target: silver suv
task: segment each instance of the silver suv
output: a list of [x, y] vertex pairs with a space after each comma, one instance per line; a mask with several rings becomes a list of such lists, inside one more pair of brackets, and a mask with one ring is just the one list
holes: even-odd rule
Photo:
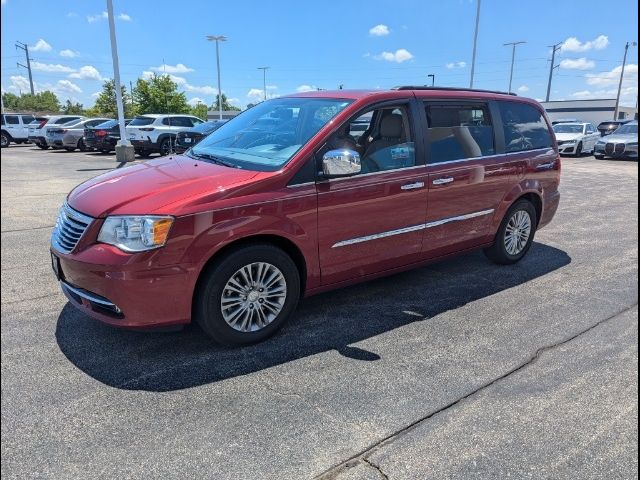
[[142, 157], [147, 157], [154, 152], [158, 152], [162, 156], [171, 153], [178, 133], [190, 129], [204, 122], [200, 119], [194, 116], [173, 114], [146, 114], [135, 118], [130, 122], [126, 128], [127, 136], [133, 146], [136, 153]]

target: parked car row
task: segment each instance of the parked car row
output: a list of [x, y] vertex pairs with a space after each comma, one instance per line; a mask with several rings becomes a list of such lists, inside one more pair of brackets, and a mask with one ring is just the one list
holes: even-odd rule
[[[2, 148], [12, 143], [23, 143], [28, 141], [43, 149], [54, 148], [63, 148], [69, 151], [94, 149], [106, 153], [113, 151], [120, 138], [120, 128], [117, 120], [106, 118], [88, 118], [78, 115], [62, 115], [37, 117], [27, 114], [8, 114], [2, 116]], [[134, 147], [136, 154], [145, 158], [155, 152], [165, 155], [174, 151], [184, 152], [226, 122], [221, 120], [206, 122], [196, 117], [188, 115], [156, 114], [140, 115], [133, 119], [125, 119], [127, 137]]]
[[618, 158], [624, 157], [637, 159], [637, 121], [620, 121], [602, 122], [596, 130], [592, 123], [569, 120], [554, 122], [553, 127], [556, 137], [560, 154], [564, 155], [568, 154], [578, 156], [586, 152], [594, 155], [598, 160], [605, 157]]

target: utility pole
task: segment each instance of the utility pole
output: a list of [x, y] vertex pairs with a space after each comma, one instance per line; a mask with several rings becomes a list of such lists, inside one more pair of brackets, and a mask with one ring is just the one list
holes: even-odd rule
[[475, 29], [473, 45], [472, 62], [471, 68], [470, 83], [470, 88], [473, 88], [476, 56], [477, 45], [477, 41], [479, 26], [480, 11], [481, 5], [481, 0], [477, 0], [477, 8], [475, 25]]
[[270, 67], [269, 66], [265, 66], [263, 67], [258, 67], [258, 69], [263, 71], [263, 91], [264, 99], [266, 102], [267, 97], [266, 86], [266, 70], [270, 69]]
[[555, 63], [555, 53], [561, 49], [562, 42], [556, 44], [548, 47], [552, 48], [552, 55], [549, 75], [547, 91], [546, 96], [546, 102], [548, 102], [550, 98], [551, 86], [552, 82], [553, 70], [558, 67]]
[[432, 85], [430, 86], [434, 87], [435, 83], [435, 74], [430, 74], [426, 76], [429, 78], [431, 78], [432, 82], [431, 81]]
[[512, 91], [512, 82], [514, 65], [516, 45], [517, 47], [517, 45], [526, 43], [526, 41], [519, 41], [515, 42], [511, 42], [503, 44], [503, 46], [507, 46], [511, 45], [512, 47], [512, 55], [511, 64], [510, 75], [508, 92], [511, 93]]
[[24, 43], [16, 41], [15, 48], [24, 50], [26, 57], [26, 61], [27, 65], [26, 66], [17, 62], [17, 65], [27, 69], [29, 78], [31, 95], [34, 95], [34, 89], [30, 59], [28, 49], [28, 45]]
[[619, 104], [620, 97], [623, 80], [625, 65], [626, 67], [626, 60], [629, 46], [637, 46], [637, 42], [626, 42], [624, 55], [622, 67], [621, 71], [615, 106], [614, 119], [612, 120], [618, 120]]
[[215, 36], [213, 35], [207, 35], [207, 40], [216, 42], [216, 55], [217, 69], [218, 91], [218, 100], [219, 120], [222, 120], [222, 95], [220, 78], [221, 76], [220, 72], [219, 51], [219, 42], [223, 42], [227, 40], [227, 37], [220, 35]]
[[133, 161], [135, 157], [134, 149], [127, 139], [126, 134], [124, 115], [124, 110], [121, 85], [119, 67], [113, 8], [113, 0], [106, 0], [108, 16], [111, 50], [114, 76], [114, 82], [119, 126], [120, 138], [115, 148], [116, 152], [116, 160], [121, 164], [118, 166], [123, 166], [126, 162]]

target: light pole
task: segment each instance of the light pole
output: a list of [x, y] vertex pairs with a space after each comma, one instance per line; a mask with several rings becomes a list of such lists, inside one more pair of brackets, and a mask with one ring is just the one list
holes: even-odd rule
[[216, 42], [216, 55], [217, 69], [218, 91], [218, 100], [219, 120], [222, 120], [222, 97], [220, 77], [219, 47], [219, 42], [223, 42], [227, 40], [227, 37], [220, 35], [216, 36], [212, 35], [207, 35], [207, 40]]
[[269, 66], [266, 66], [262, 67], [258, 67], [256, 68], [263, 71], [263, 91], [264, 99], [266, 102], [267, 97], [266, 86], [266, 70], [270, 69], [270, 67]]
[[107, 7], [112, 57], [114, 76], [114, 81], [120, 136], [120, 139], [115, 147], [116, 153], [116, 160], [121, 163], [121, 167], [126, 162], [134, 160], [135, 156], [134, 149], [130, 144], [126, 136], [124, 113], [122, 94], [120, 79], [118, 56], [115, 29], [115, 24], [113, 10], [113, 4], [112, 0], [107, 0]]
[[432, 85], [430, 86], [434, 87], [435, 83], [435, 74], [430, 74], [426, 76], [429, 78], [431, 78], [432, 82]]
[[619, 106], [619, 102], [620, 98], [625, 66], [626, 66], [626, 61], [628, 50], [630, 46], [637, 46], [637, 42], [626, 42], [624, 55], [622, 67], [620, 75], [619, 85], [617, 93], [616, 103], [615, 106], [614, 121], [618, 119]]
[[526, 43], [526, 41], [518, 41], [516, 42], [511, 42], [503, 44], [503, 46], [506, 46], [511, 45], [512, 47], [512, 56], [511, 63], [510, 76], [508, 92], [511, 93], [512, 91], [512, 82], [514, 65], [515, 57], [515, 53], [516, 47], [517, 45]]
[[479, 26], [480, 11], [481, 5], [481, 0], [477, 0], [477, 8], [475, 25], [475, 29], [473, 46], [472, 61], [470, 79], [470, 88], [473, 88], [474, 79], [475, 65], [477, 45], [477, 41]]

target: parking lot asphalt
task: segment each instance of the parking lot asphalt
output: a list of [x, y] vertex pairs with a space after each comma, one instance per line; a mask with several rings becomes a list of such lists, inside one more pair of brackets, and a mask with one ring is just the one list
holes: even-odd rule
[[2, 280], [1, 298], [2, 478], [109, 478], [324, 479], [521, 478], [636, 478], [638, 474], [638, 307], [638, 163], [584, 158], [563, 160], [561, 207], [553, 223], [539, 232], [528, 256], [516, 266], [495, 266], [477, 252], [408, 272], [307, 299], [280, 334], [256, 346], [231, 349], [212, 344], [196, 326], [176, 333], [149, 333], [115, 330], [87, 318], [68, 305], [50, 270], [49, 237], [59, 206], [74, 185], [116, 166], [114, 155], [72, 153], [12, 145], [1, 152]]

